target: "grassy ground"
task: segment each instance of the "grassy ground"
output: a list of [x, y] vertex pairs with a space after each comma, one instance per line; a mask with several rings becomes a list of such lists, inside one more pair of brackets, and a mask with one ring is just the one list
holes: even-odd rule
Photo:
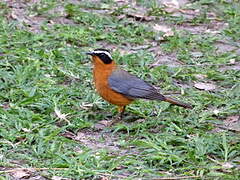
[[[188, 179], [240, 179], [240, 146], [239, 142], [240, 122], [239, 116], [240, 102], [240, 50], [240, 6], [238, 1], [217, 0], [181, 1], [181, 9], [170, 9], [153, 0], [147, 1], [139, 0], [135, 2], [106, 0], [92, 1], [24, 0], [26, 1], [0, 1], [0, 149], [0, 179], [62, 179], [154, 179], [189, 176]], [[91, 61], [83, 52], [101, 47], [111, 49], [114, 58], [125, 69], [160, 88], [162, 93], [169, 94], [194, 105], [194, 110], [187, 110], [161, 102], [152, 102], [140, 100], [128, 107], [124, 121], [110, 128], [98, 131], [92, 127], [99, 121], [114, 118], [117, 112], [115, 108], [102, 100], [96, 93], [92, 84]]]

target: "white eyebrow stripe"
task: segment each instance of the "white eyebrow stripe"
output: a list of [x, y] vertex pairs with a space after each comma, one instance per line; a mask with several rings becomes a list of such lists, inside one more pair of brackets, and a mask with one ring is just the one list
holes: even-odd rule
[[111, 60], [112, 58], [109, 52], [105, 51], [96, 50], [98, 51], [94, 51], [92, 52], [98, 54], [102, 53], [106, 54]]

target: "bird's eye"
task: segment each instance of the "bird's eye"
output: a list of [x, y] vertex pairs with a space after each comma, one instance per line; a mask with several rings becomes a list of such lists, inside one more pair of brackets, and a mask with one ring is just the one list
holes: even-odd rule
[[107, 54], [101, 53], [100, 52], [99, 57], [104, 58], [106, 55]]

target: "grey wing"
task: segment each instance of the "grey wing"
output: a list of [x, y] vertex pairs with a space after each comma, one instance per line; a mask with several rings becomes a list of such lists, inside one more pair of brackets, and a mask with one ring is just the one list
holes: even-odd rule
[[108, 79], [109, 86], [115, 91], [124, 95], [130, 98], [136, 99], [134, 98], [140, 98], [154, 100], [164, 100], [165, 98], [163, 95], [159, 94], [155, 88], [151, 85], [142, 80], [135, 76], [130, 74], [124, 70], [118, 69], [114, 71]]

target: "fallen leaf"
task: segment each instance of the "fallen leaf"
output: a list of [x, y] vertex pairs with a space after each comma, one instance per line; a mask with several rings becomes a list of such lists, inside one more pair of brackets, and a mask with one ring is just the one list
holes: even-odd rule
[[226, 118], [227, 119], [223, 121], [223, 125], [218, 127], [222, 128], [235, 131], [240, 132], [240, 115], [233, 115], [235, 116], [230, 116]]
[[194, 9], [196, 10], [190, 9], [180, 9], [179, 11], [184, 14], [192, 15], [196, 15], [195, 16], [199, 15], [200, 11], [199, 9]]
[[15, 9], [14, 9], [11, 14], [10, 16], [11, 18], [20, 22], [22, 22], [24, 19], [23, 15], [21, 14], [23, 13], [18, 12], [21, 10]]
[[41, 177], [43, 176], [38, 175], [33, 177], [31, 176], [32, 177], [28, 179], [30, 180], [44, 180], [46, 178]]
[[22, 131], [27, 133], [31, 132], [31, 130], [26, 128], [22, 128]]
[[220, 34], [221, 32], [221, 31], [209, 29], [208, 28], [205, 32], [205, 33], [216, 34]]
[[59, 176], [54, 176], [50, 179], [55, 180], [61, 180], [63, 178]]
[[11, 173], [11, 174], [14, 178], [19, 179], [28, 177], [31, 175], [29, 173], [23, 170], [17, 170]]
[[161, 2], [163, 3], [162, 4], [165, 6], [164, 10], [169, 13], [173, 13], [174, 12], [179, 11], [180, 6], [178, 1], [176, 0], [165, 0]]
[[236, 60], [234, 59], [230, 59], [229, 62], [231, 64], [235, 64], [236, 62]]
[[3, 108], [4, 109], [9, 109], [10, 108], [10, 104], [8, 103], [4, 103], [1, 105]]
[[138, 123], [142, 123], [146, 121], [146, 119], [139, 119], [135, 121]]
[[202, 80], [206, 78], [207, 76], [203, 74], [195, 74], [194, 76], [198, 79]]
[[229, 162], [226, 162], [222, 164], [222, 167], [226, 169], [230, 169], [234, 167], [234, 165], [233, 164]]
[[230, 126], [228, 125], [233, 125], [234, 123], [239, 122], [240, 124], [240, 116], [238, 115], [233, 115], [235, 116], [230, 116], [225, 119], [227, 120], [224, 120], [224, 124]]
[[216, 109], [212, 111], [214, 112], [213, 113], [216, 115], [217, 115], [221, 112], [217, 109]]
[[62, 120], [68, 121], [67, 118], [68, 114], [61, 113], [61, 112], [55, 105], [54, 111], [57, 117]]
[[159, 31], [164, 33], [163, 37], [167, 37], [175, 35], [174, 34], [174, 33], [171, 28], [165, 25], [163, 25], [155, 24], [153, 27], [153, 28], [155, 31]]
[[195, 83], [194, 86], [196, 88], [201, 90], [210, 91], [216, 89], [216, 85], [210, 83], [206, 83], [198, 82], [199, 83]]
[[215, 129], [212, 130], [212, 132], [220, 132], [226, 130], [234, 131], [236, 132], [240, 132], [240, 115], [232, 115], [234, 116], [230, 116], [225, 119], [221, 125], [217, 124]]

